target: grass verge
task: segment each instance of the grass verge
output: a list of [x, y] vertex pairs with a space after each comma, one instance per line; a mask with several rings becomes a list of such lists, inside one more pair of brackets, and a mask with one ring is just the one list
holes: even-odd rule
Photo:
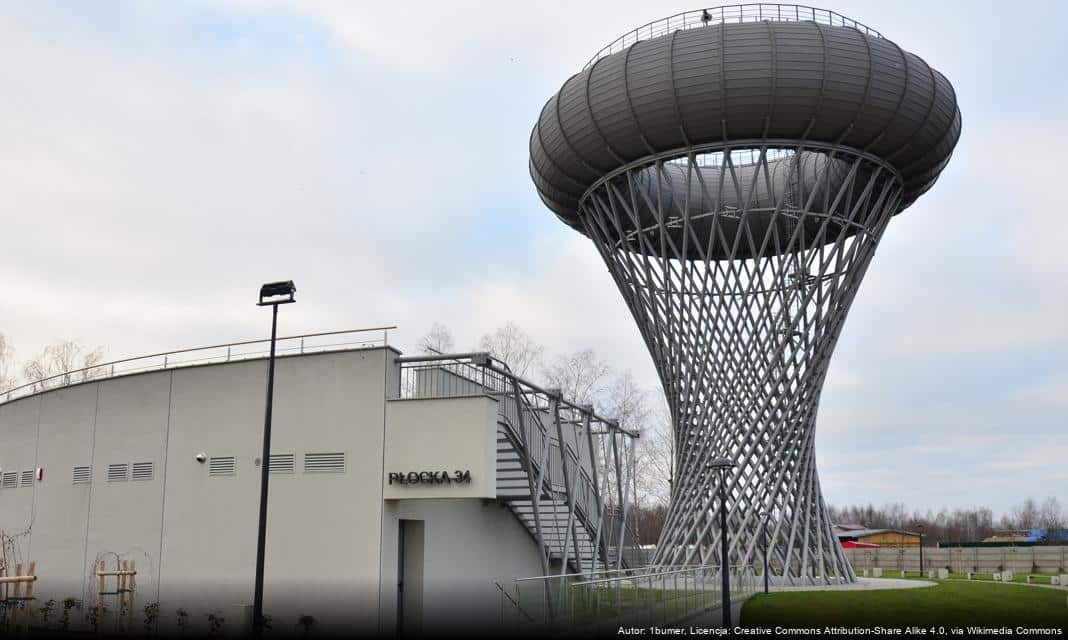
[[1039, 588], [1027, 588], [993, 583], [948, 581], [929, 588], [859, 591], [806, 591], [759, 594], [748, 600], [743, 608], [741, 622], [743, 626], [755, 627], [793, 626], [797, 627], [836, 626], [903, 626], [907, 625], [932, 626], [1011, 626], [1068, 628], [1068, 591]]

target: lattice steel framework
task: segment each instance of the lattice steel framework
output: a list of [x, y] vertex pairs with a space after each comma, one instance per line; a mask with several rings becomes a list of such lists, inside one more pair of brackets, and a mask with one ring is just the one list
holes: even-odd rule
[[760, 511], [771, 512], [774, 561], [790, 575], [855, 578], [827, 518], [815, 467], [814, 430], [819, 394], [843, 320], [880, 237], [902, 194], [901, 180], [892, 169], [876, 159], [844, 148], [778, 148], [763, 144], [741, 144], [703, 153], [693, 150], [681, 159], [633, 165], [605, 179], [582, 201], [582, 219], [634, 315], [663, 382], [673, 417], [677, 454], [672, 502], [654, 563], [672, 565], [714, 562], [720, 532], [714, 522], [718, 476], [705, 467], [712, 458], [724, 455], [740, 462], [727, 481], [731, 564], [747, 564], [759, 557]]

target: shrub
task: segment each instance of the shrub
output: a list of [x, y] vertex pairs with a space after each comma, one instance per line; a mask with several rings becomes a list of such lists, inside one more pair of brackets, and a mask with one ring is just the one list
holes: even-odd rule
[[154, 602], [145, 605], [143, 609], [144, 615], [144, 626], [146, 634], [151, 634], [155, 628], [159, 615], [159, 611], [160, 607], [158, 602]]
[[81, 601], [74, 598], [66, 598], [63, 602], [63, 613], [59, 620], [61, 629], [65, 631], [70, 627], [70, 614], [71, 610], [76, 608], [80, 610], [82, 605]]
[[39, 610], [39, 614], [41, 618], [42, 625], [47, 627], [48, 621], [57, 604], [54, 599], [50, 599], [41, 605]]
[[185, 609], [181, 608], [176, 610], [176, 620], [179, 631], [184, 634], [188, 627], [189, 619], [189, 614]]
[[102, 603], [89, 609], [86, 615], [88, 621], [94, 632], [98, 632], [103, 617], [109, 609]]
[[308, 615], [303, 615], [298, 618], [297, 625], [298, 627], [302, 628], [305, 634], [308, 634], [315, 625], [317, 620], [312, 616]]
[[207, 614], [207, 617], [209, 625], [209, 635], [217, 635], [221, 630], [225, 621], [224, 617], [222, 616], [220, 612], [212, 612]]

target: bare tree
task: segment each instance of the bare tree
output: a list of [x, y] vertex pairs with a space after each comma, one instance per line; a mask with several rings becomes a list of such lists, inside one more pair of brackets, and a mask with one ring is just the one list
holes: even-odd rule
[[1041, 506], [1039, 516], [1040, 527], [1048, 530], [1065, 528], [1067, 519], [1059, 501], [1056, 497], [1051, 496], [1044, 500]]
[[891, 528], [915, 530], [922, 525], [925, 530], [925, 543], [981, 541], [992, 536], [1009, 532], [1040, 528], [1051, 530], [1063, 529], [1068, 525], [1066, 516], [1057, 497], [1048, 497], [1039, 506], [1035, 498], [1028, 498], [995, 521], [991, 508], [981, 507], [948, 510], [944, 508], [936, 512], [929, 510], [925, 513], [914, 511], [910, 515], [902, 504], [890, 504], [877, 508], [869, 504], [865, 506], [828, 507], [832, 521], [838, 524], [854, 524], [869, 528]]
[[637, 443], [637, 453], [636, 460], [642, 488], [643, 498], [655, 504], [665, 504], [669, 501], [672, 483], [674, 464], [674, 438], [671, 419], [667, 409], [654, 409], [651, 418]]
[[23, 376], [30, 382], [38, 382], [47, 388], [88, 380], [101, 372], [93, 368], [103, 361], [104, 348], [100, 347], [90, 350], [75, 341], [66, 340], [46, 346], [40, 356], [27, 362], [23, 368]]
[[1034, 498], [1028, 497], [1023, 503], [1012, 510], [1012, 516], [1014, 528], [1023, 529], [1030, 529], [1039, 527], [1040, 521], [1040, 510]]
[[429, 332], [420, 339], [418, 346], [422, 353], [431, 353], [436, 354], [451, 353], [454, 349], [454, 343], [450, 329], [445, 325], [441, 323], [435, 322], [432, 326]]
[[640, 434], [635, 444], [635, 473], [634, 500], [636, 505], [653, 504], [666, 504], [670, 493], [671, 463], [671, 423], [665, 407], [656, 403], [656, 399], [651, 397], [650, 392], [639, 387], [631, 374], [627, 372], [617, 377], [609, 384], [602, 408], [605, 414], [616, 418], [622, 427]]
[[478, 349], [488, 352], [496, 358], [506, 363], [514, 374], [524, 378], [530, 372], [533, 366], [540, 363], [544, 350], [542, 346], [534, 341], [530, 336], [514, 323], [510, 321], [490, 333], [483, 335], [479, 341]]
[[606, 391], [606, 380], [610, 372], [609, 367], [597, 357], [592, 349], [585, 349], [566, 356], [560, 356], [544, 370], [544, 378], [549, 387], [560, 389], [566, 398], [578, 404], [601, 405]]
[[[623, 429], [641, 434], [648, 431], [649, 418], [651, 413], [648, 404], [647, 393], [638, 387], [629, 371], [614, 379], [607, 388], [601, 409], [606, 414], [613, 417]], [[638, 508], [643, 504], [646, 491], [644, 476], [641, 472], [646, 461], [641, 448], [643, 438], [639, 437], [635, 444], [632, 473], [631, 472], [632, 493], [630, 497], [632, 504]], [[638, 509], [631, 509], [634, 531], [639, 530], [640, 522]]]
[[604, 411], [615, 418], [623, 428], [633, 431], [640, 431], [646, 428], [652, 412], [648, 404], [648, 396], [647, 392], [639, 388], [631, 374], [626, 372], [613, 380], [608, 387], [604, 401]]
[[18, 381], [13, 371], [14, 363], [14, 351], [3, 334], [0, 332], [0, 391], [4, 391], [15, 386]]
[[[670, 492], [671, 464], [670, 419], [666, 411], [646, 389], [641, 388], [630, 372], [614, 377], [591, 352], [581, 352], [569, 358], [560, 358], [546, 375], [552, 383], [581, 399], [586, 399], [598, 405], [598, 411], [617, 420], [621, 428], [640, 434], [634, 443], [633, 468], [630, 477], [628, 522], [640, 543], [651, 543], [656, 541], [666, 515], [666, 506]], [[611, 484], [616, 481], [614, 469], [610, 466], [604, 471]]]

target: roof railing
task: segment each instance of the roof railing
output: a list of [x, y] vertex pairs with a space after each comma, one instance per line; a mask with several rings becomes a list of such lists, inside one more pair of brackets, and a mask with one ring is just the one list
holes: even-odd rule
[[[176, 350], [127, 358], [86, 366], [29, 382], [0, 392], [0, 404], [41, 392], [91, 381], [147, 372], [202, 365], [263, 358], [268, 357], [270, 339], [266, 338]], [[276, 354], [280, 356], [387, 346], [388, 332], [396, 326], [383, 326], [370, 328], [302, 334], [277, 338]]]
[[882, 34], [867, 26], [833, 11], [804, 5], [788, 4], [752, 3], [748, 4], [727, 5], [687, 11], [648, 23], [625, 33], [595, 54], [583, 68], [587, 69], [600, 59], [623, 50], [636, 43], [669, 34], [675, 31], [722, 24], [765, 21], [786, 22], [814, 22], [831, 26], [850, 27], [876, 38], [883, 38]]
[[430, 354], [397, 357], [395, 361], [400, 367], [400, 384], [394, 391], [396, 399], [447, 397], [490, 394], [510, 397], [517, 390], [532, 408], [549, 410], [553, 401], [558, 403], [563, 423], [580, 423], [583, 416], [588, 415], [592, 423], [608, 431], [616, 430], [632, 438], [640, 437], [638, 433], [624, 428], [615, 420], [599, 415], [593, 407], [580, 405], [567, 398], [557, 389], [546, 389], [512, 372], [506, 363], [485, 352], [451, 354]]

